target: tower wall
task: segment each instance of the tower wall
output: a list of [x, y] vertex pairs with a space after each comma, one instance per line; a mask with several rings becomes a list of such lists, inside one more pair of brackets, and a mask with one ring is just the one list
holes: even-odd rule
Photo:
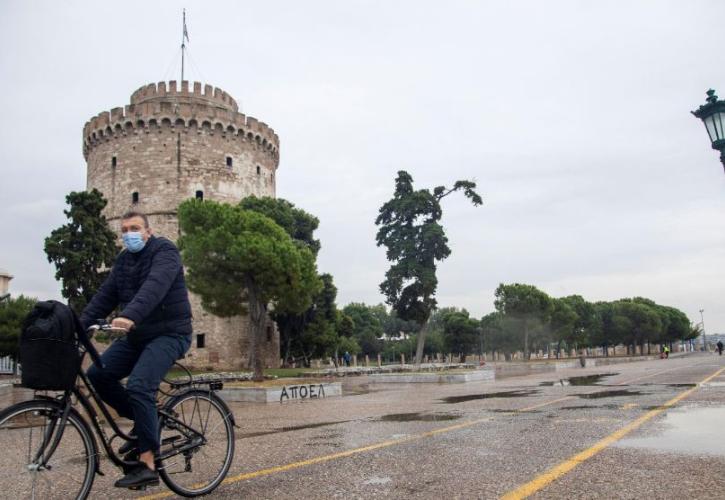
[[[179, 88], [176, 81], [145, 85], [132, 94], [129, 105], [99, 114], [87, 122], [83, 130], [83, 151], [87, 164], [87, 188], [100, 190], [109, 202], [104, 212], [113, 230], [120, 232], [120, 216], [131, 208], [147, 213], [153, 233], [176, 241], [179, 235], [177, 208], [180, 203], [201, 193], [204, 199], [235, 204], [248, 195], [275, 197], [276, 170], [279, 162], [279, 138], [267, 124], [238, 112], [237, 101], [220, 89], [194, 82], [192, 87], [184, 80]], [[218, 318], [202, 310], [199, 297], [190, 293], [195, 337], [192, 342], [191, 363], [199, 368], [238, 369], [246, 365], [250, 327], [248, 317]], [[273, 322], [268, 320], [269, 329], [264, 347], [266, 366], [279, 365], [279, 336]], [[197, 334], [204, 334], [205, 348], [197, 348]]]

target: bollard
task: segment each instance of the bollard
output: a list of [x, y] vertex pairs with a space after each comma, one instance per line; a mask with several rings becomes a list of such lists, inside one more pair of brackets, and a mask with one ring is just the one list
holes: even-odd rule
[[400, 356], [401, 358], [401, 365], [405, 365], [405, 356], [402, 352]]

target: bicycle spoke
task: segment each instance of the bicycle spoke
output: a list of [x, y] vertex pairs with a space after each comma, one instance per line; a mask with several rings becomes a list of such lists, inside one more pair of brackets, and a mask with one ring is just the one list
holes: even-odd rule
[[207, 414], [206, 421], [203, 427], [203, 431], [202, 434], [205, 435], [206, 435], [206, 431], [208, 424], [211, 412], [212, 406], [213, 405], [209, 404]]

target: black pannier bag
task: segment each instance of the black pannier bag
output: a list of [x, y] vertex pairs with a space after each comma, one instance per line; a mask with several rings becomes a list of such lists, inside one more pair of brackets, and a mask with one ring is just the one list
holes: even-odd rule
[[37, 390], [66, 390], [73, 387], [80, 367], [80, 357], [76, 332], [77, 320], [73, 311], [66, 305], [53, 300], [38, 302], [24, 321], [19, 344], [19, 358], [22, 370], [21, 379], [22, 386]]

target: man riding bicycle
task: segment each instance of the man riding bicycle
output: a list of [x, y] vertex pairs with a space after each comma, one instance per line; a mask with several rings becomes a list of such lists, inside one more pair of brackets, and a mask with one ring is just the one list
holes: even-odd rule
[[[176, 360], [184, 356], [191, 343], [191, 310], [179, 251], [171, 241], [153, 235], [146, 215], [132, 210], [122, 216], [121, 227], [124, 250], [119, 254], [109, 275], [81, 315], [81, 323], [86, 328], [118, 308], [118, 316], [111, 322], [112, 327], [125, 330], [127, 334], [111, 344], [101, 357], [103, 366], [93, 365], [88, 371], [88, 377], [104, 401], [116, 410], [119, 415], [134, 421], [132, 434], [137, 440], [121, 447], [118, 452], [131, 457], [138, 456], [139, 465], [114, 484], [118, 487], [131, 488], [155, 485], [159, 482], [154, 459], [160, 448], [156, 396], [161, 380]], [[125, 388], [120, 384], [120, 380], [129, 377]]]

